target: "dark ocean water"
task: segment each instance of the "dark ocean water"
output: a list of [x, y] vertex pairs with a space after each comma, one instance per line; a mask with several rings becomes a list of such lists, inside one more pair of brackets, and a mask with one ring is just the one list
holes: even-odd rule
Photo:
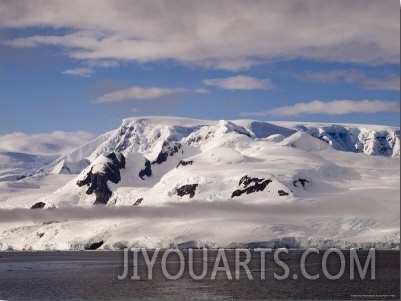
[[[321, 273], [318, 280], [309, 280], [304, 278], [300, 270], [300, 258], [303, 253], [291, 250], [289, 255], [280, 256], [290, 269], [290, 276], [285, 280], [274, 279], [274, 271], [281, 276], [285, 271], [273, 261], [273, 253], [266, 254], [266, 280], [261, 280], [260, 254], [252, 252], [252, 259], [248, 266], [254, 279], [250, 281], [242, 268], [237, 281], [235, 278], [235, 250], [225, 250], [234, 280], [228, 280], [225, 272], [219, 272], [215, 280], [210, 279], [217, 251], [209, 251], [208, 264], [208, 272], [204, 280], [192, 280], [186, 266], [183, 276], [177, 280], [169, 280], [164, 277], [161, 266], [161, 252], [158, 256], [153, 271], [153, 279], [149, 281], [145, 261], [139, 256], [138, 270], [142, 280], [131, 280], [132, 270], [132, 262], [130, 257], [128, 278], [118, 281], [117, 276], [122, 274], [124, 269], [123, 252], [91, 251], [49, 252], [18, 252], [0, 253], [0, 300], [134, 300], [138, 299], [173, 300], [212, 300], [243, 299], [247, 300], [280, 299], [358, 299], [374, 300], [381, 299], [400, 300], [400, 251], [376, 251], [376, 280], [371, 280], [370, 267], [367, 272], [365, 280], [361, 280], [357, 271], [355, 280], [350, 280], [349, 259], [349, 252], [343, 251], [346, 261], [345, 272], [339, 280], [330, 280], [324, 277], [321, 265], [323, 253], [308, 256], [306, 267], [309, 274]], [[340, 269], [339, 257], [333, 254], [328, 257], [327, 270], [334, 276]], [[176, 274], [179, 269], [178, 257], [172, 254], [168, 257], [167, 269], [170, 274]], [[195, 273], [200, 274], [203, 266], [201, 249], [194, 252]], [[367, 251], [357, 251], [362, 264], [365, 262]], [[189, 251], [183, 251], [186, 259]], [[298, 275], [297, 280], [293, 279], [294, 274]]]

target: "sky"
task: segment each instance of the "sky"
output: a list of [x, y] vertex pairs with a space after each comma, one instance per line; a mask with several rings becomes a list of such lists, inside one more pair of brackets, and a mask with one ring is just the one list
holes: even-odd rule
[[18, 132], [31, 134], [58, 131], [83, 131], [102, 133], [118, 127], [122, 118], [155, 115], [181, 116], [204, 119], [250, 119], [278, 121], [379, 124], [396, 126], [400, 125], [400, 7], [396, 0], [279, 0], [229, 0], [203, 1], [171, 0], [167, 1], [145, 0], [73, 0], [67, 1], [57, 0], [1, 0], [0, 5], [0, 135]]

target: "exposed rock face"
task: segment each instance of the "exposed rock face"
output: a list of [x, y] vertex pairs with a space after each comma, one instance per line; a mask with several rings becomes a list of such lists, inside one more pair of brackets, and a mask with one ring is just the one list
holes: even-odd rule
[[180, 167], [178, 166], [183, 166], [192, 165], [193, 163], [193, 161], [192, 160], [188, 161], [181, 160], [178, 164], [176, 168]]
[[148, 160], [146, 160], [145, 164], [145, 168], [140, 171], [139, 173], [139, 177], [143, 180], [146, 178], [144, 177], [151, 177], [152, 175], [151, 162]]
[[295, 187], [300, 187], [301, 185], [304, 189], [306, 188], [306, 184], [310, 184], [311, 183], [307, 180], [302, 178], [297, 179], [299, 180], [295, 180], [294, 179], [293, 184]]
[[83, 180], [76, 182], [79, 187], [86, 185], [88, 186], [86, 193], [90, 195], [90, 194], [95, 193], [96, 197], [94, 204], [106, 204], [111, 197], [112, 193], [107, 184], [108, 180], [116, 184], [120, 182], [121, 178], [120, 173], [120, 169], [125, 168], [125, 158], [122, 154], [113, 152], [105, 156], [108, 160], [104, 160], [99, 163], [101, 166], [93, 165]]
[[177, 189], [177, 195], [179, 195], [181, 197], [185, 195], [189, 195], [190, 198], [193, 198], [195, 194], [196, 189], [198, 185], [199, 184], [187, 184], [189, 185], [184, 185]]
[[238, 197], [245, 193], [250, 194], [256, 192], [262, 191], [266, 188], [268, 184], [272, 182], [272, 180], [271, 179], [267, 179], [253, 178], [246, 175], [240, 179], [238, 187], [243, 187], [243, 189], [238, 189], [233, 192], [231, 198]]
[[34, 205], [32, 205], [31, 209], [40, 209], [44, 208], [46, 204], [43, 202], [39, 202], [35, 203]]
[[139, 177], [143, 180], [145, 180], [145, 177], [151, 177], [152, 175], [152, 170], [151, 166], [157, 164], [161, 164], [167, 161], [167, 159], [180, 151], [183, 153], [182, 147], [181, 143], [165, 141], [163, 144], [162, 149], [159, 154], [155, 160], [151, 162], [148, 159], [145, 163], [145, 168], [140, 171], [139, 173]]
[[96, 242], [85, 245], [84, 249], [87, 250], [95, 250], [102, 246], [105, 243], [102, 241], [98, 241], [100, 242]]
[[199, 247], [196, 241], [192, 240], [190, 241], [189, 241], [177, 244], [177, 248], [181, 250], [192, 249], [199, 249]]
[[141, 198], [137, 199], [137, 200], [134, 204], [134, 206], [140, 205], [142, 203], [143, 199], [144, 198]]
[[289, 193], [284, 191], [285, 190], [278, 190], [278, 195], [281, 196], [285, 196], [289, 195]]
[[161, 164], [166, 161], [167, 161], [168, 156], [172, 156], [177, 153], [181, 150], [182, 152], [182, 147], [181, 143], [170, 143], [167, 141], [165, 141], [163, 145], [162, 149], [157, 158], [152, 164]]
[[[200, 131], [198, 131], [193, 133], [189, 135], [186, 139], [188, 145], [192, 145], [196, 146], [200, 144], [204, 143], [214, 137], [214, 130], [213, 132], [210, 128], [206, 133], [196, 133]], [[203, 127], [206, 128], [208, 127]]]

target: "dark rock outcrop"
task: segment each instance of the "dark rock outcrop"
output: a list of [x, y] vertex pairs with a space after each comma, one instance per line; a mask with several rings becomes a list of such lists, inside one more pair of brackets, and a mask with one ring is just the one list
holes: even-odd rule
[[245, 188], [241, 189], [238, 189], [233, 192], [231, 198], [238, 197], [245, 193], [250, 194], [256, 192], [262, 191], [266, 188], [268, 184], [272, 182], [272, 180], [271, 179], [267, 179], [253, 178], [246, 175], [240, 179], [238, 187], [242, 186]]
[[86, 185], [88, 186], [86, 193], [89, 195], [95, 192], [96, 198], [94, 204], [106, 204], [111, 197], [112, 193], [107, 184], [108, 180], [116, 184], [121, 181], [120, 169], [125, 168], [125, 157], [121, 154], [117, 154], [113, 152], [105, 156], [106, 158], [111, 159], [101, 167], [102, 172], [93, 173], [93, 165], [92, 167], [83, 180], [76, 182], [79, 187]]
[[193, 163], [192, 159], [191, 161], [187, 161], [181, 160], [176, 167], [177, 169], [179, 166], [183, 166], [192, 165]]
[[177, 195], [181, 197], [185, 195], [189, 195], [190, 198], [193, 198], [195, 194], [196, 189], [198, 185], [199, 184], [187, 184], [189, 185], [184, 185], [177, 189]]
[[155, 160], [151, 162], [147, 159], [145, 163], [145, 168], [140, 171], [139, 173], [139, 177], [143, 180], [145, 180], [145, 177], [151, 177], [152, 175], [152, 165], [158, 164], [159, 165], [167, 161], [167, 160], [169, 156], [173, 156], [180, 151], [183, 153], [182, 147], [181, 143], [165, 141], [162, 147], [162, 149]]
[[60, 221], [54, 220], [49, 220], [51, 221], [46, 221], [42, 222], [42, 225], [48, 225], [56, 223], [60, 223]]
[[251, 134], [247, 133], [249, 132], [244, 131], [234, 130], [234, 132], [236, 132], [238, 134], [244, 135], [250, 138], [252, 137]]
[[280, 196], [285, 196], [289, 195], [289, 193], [284, 191], [285, 190], [278, 190], [279, 197]]
[[305, 190], [305, 186], [307, 182], [309, 184], [311, 183], [307, 180], [302, 178], [298, 178], [300, 179], [293, 181], [293, 185], [296, 187], [299, 187], [299, 183]]
[[87, 250], [95, 250], [102, 246], [104, 243], [104, 241], [98, 241], [100, 242], [96, 242], [85, 245], [84, 249]]
[[151, 177], [152, 175], [151, 162], [148, 160], [146, 160], [145, 164], [145, 168], [140, 171], [139, 173], [139, 177], [143, 180], [145, 179], [145, 175], [147, 177]]
[[181, 250], [194, 249], [199, 249], [197, 242], [193, 240], [185, 242], [182, 243], [179, 243], [177, 244], [177, 248]]
[[35, 203], [34, 205], [32, 205], [31, 209], [40, 209], [44, 208], [46, 204], [43, 202], [39, 202]]
[[152, 162], [152, 166], [154, 164], [161, 164], [166, 161], [169, 156], [172, 156], [177, 153], [181, 150], [183, 153], [182, 149], [182, 145], [179, 143], [173, 143], [171, 144], [167, 141], [165, 141], [163, 145], [162, 149], [155, 161]]
[[142, 203], [143, 199], [144, 198], [141, 198], [137, 199], [137, 200], [134, 204], [134, 206], [140, 205]]
[[210, 139], [212, 139], [214, 136], [214, 132], [210, 130], [209, 130], [207, 134], [203, 136], [201, 135], [196, 135], [188, 139], [187, 143], [189, 144], [187, 145], [192, 145], [207, 141]]

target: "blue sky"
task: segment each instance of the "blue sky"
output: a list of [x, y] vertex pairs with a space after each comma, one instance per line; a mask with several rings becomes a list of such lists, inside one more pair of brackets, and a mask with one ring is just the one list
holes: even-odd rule
[[19, 131], [29, 133], [82, 130], [99, 133], [116, 128], [124, 117], [147, 115], [161, 115], [182, 116], [205, 119], [248, 119], [382, 124], [399, 126], [400, 88], [400, 44], [399, 7], [396, 1], [326, 1], [195, 1], [102, 1], [16, 1], [0, 2], [0, 135]]

